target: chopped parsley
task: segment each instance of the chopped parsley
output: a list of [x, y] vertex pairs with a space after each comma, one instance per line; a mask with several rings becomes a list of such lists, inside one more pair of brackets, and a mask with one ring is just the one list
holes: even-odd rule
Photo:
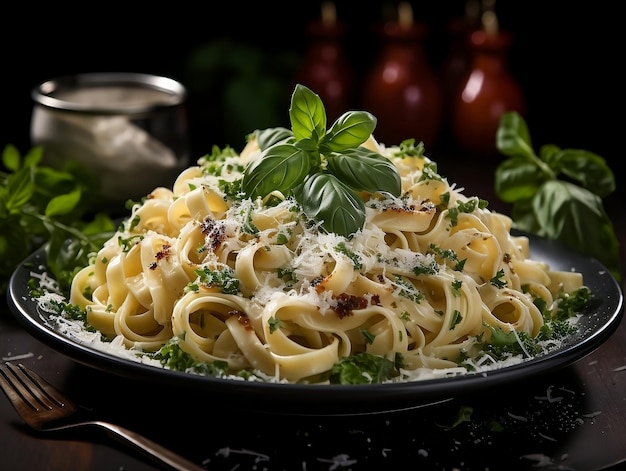
[[507, 286], [506, 282], [507, 281], [500, 279], [504, 277], [504, 271], [505, 270], [501, 269], [496, 273], [496, 275], [490, 279], [490, 283], [495, 286], [499, 288], [503, 288]]
[[399, 375], [397, 363], [384, 357], [365, 353], [359, 353], [354, 355], [344, 358], [334, 365], [330, 373], [329, 380], [331, 384], [365, 384], [382, 383], [394, 377]]
[[221, 269], [216, 270], [205, 266], [195, 271], [198, 276], [198, 282], [208, 287], [216, 287], [220, 288], [221, 292], [225, 294], [237, 294], [239, 291], [239, 281], [236, 277], [233, 269], [227, 266], [222, 267]]
[[355, 271], [361, 270], [363, 267], [360, 256], [356, 253], [348, 248], [343, 241], [338, 243], [335, 247], [336, 251], [348, 257], [351, 260]]

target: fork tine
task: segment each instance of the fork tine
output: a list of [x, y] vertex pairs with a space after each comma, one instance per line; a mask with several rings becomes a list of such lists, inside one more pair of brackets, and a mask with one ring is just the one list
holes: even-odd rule
[[58, 407], [68, 407], [68, 409], [76, 409], [72, 401], [63, 395], [59, 391], [46, 381], [41, 378], [38, 374], [19, 363], [17, 367], [23, 375], [22, 377], [26, 380], [30, 380], [33, 386], [29, 389], [37, 399], [40, 402], [45, 406], [50, 402]]
[[39, 430], [44, 423], [69, 416], [77, 410], [77, 406], [38, 375], [21, 364], [15, 365], [9, 362], [4, 362], [0, 367], [0, 385], [18, 413], [27, 424]]
[[43, 408], [48, 409], [52, 408], [46, 395], [42, 393], [41, 389], [34, 385], [28, 374], [23, 371], [23, 365], [19, 364], [16, 366], [11, 363], [5, 362], [3, 371], [5, 378], [12, 388], [14, 392], [22, 398], [35, 412], [39, 412]]

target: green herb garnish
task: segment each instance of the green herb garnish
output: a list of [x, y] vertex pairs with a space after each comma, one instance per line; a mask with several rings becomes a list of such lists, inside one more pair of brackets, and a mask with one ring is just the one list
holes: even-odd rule
[[325, 230], [347, 237], [362, 229], [365, 221], [365, 204], [358, 192], [377, 193], [389, 193], [398, 197], [401, 191], [401, 182], [397, 169], [388, 158], [361, 145], [369, 139], [377, 123], [375, 116], [365, 111], [349, 111], [340, 116], [328, 131], [325, 108], [319, 96], [306, 87], [299, 84], [294, 89], [289, 112], [292, 129], [274, 128], [256, 132], [257, 141], [262, 151], [260, 158], [253, 161], [244, 171], [241, 188], [247, 197], [264, 197], [274, 191], [279, 191], [286, 196], [293, 196], [308, 217], [319, 222]]
[[227, 266], [225, 266], [220, 269], [212, 269], [206, 266], [205, 266], [194, 271], [198, 276], [199, 282], [209, 287], [215, 287], [219, 288], [221, 293], [234, 295], [239, 293], [239, 281], [236, 277], [233, 269]]
[[365, 353], [356, 353], [358, 354], [343, 358], [337, 363], [332, 368], [329, 380], [330, 384], [371, 384], [382, 383], [389, 380], [395, 376], [399, 375], [396, 364], [392, 361], [384, 357]]

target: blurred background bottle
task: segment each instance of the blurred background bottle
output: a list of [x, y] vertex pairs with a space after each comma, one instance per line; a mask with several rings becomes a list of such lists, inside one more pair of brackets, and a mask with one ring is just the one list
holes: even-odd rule
[[471, 51], [469, 46], [471, 34], [480, 28], [481, 5], [479, 0], [467, 0], [461, 14], [457, 13], [448, 20], [443, 26], [443, 38], [441, 38], [440, 54], [442, 59], [438, 69], [440, 74], [444, 97], [445, 114], [440, 144], [447, 149], [454, 148], [454, 137], [452, 133], [452, 114], [457, 92], [463, 83], [471, 64]]
[[307, 52], [295, 75], [295, 82], [305, 85], [320, 96], [324, 104], [329, 124], [345, 112], [353, 108], [355, 96], [355, 82], [353, 69], [345, 54], [344, 47], [344, 41], [347, 30], [345, 23], [337, 20], [335, 4], [331, 2], [323, 2], [321, 8], [321, 19], [307, 24]]
[[380, 53], [364, 79], [361, 108], [370, 112], [378, 118], [378, 124], [374, 134], [378, 141], [388, 145], [397, 144], [406, 139], [413, 138], [418, 142], [423, 141], [427, 150], [435, 145], [439, 135], [443, 113], [443, 99], [441, 87], [437, 75], [429, 62], [424, 43], [427, 32], [426, 25], [414, 20], [412, 6], [407, 2], [400, 2], [398, 10], [398, 18], [394, 21], [386, 21], [378, 32], [380, 40]]
[[497, 155], [496, 142], [496, 135], [501, 115], [507, 111], [516, 111], [522, 115], [526, 112], [525, 98], [519, 83], [511, 73], [508, 62], [508, 54], [512, 41], [512, 35], [506, 31], [500, 30], [492, 2], [483, 3], [484, 10], [481, 17], [481, 28], [469, 34], [469, 49], [471, 61], [463, 79], [451, 102], [451, 120], [452, 132], [457, 145], [463, 150], [475, 155], [489, 157]]

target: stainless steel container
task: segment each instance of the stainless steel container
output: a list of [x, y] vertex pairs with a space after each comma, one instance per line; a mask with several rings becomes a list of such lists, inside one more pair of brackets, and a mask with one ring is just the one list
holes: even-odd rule
[[185, 103], [187, 94], [184, 85], [170, 78], [140, 73], [87, 73], [61, 77], [41, 83], [31, 91], [34, 105], [31, 123], [31, 144], [43, 146], [43, 163], [52, 167], [61, 168], [70, 161], [80, 164], [95, 175], [101, 186], [99, 190], [104, 201], [110, 204], [122, 203], [129, 199], [138, 200], [160, 186], [171, 187], [177, 175], [189, 165], [188, 130]]

